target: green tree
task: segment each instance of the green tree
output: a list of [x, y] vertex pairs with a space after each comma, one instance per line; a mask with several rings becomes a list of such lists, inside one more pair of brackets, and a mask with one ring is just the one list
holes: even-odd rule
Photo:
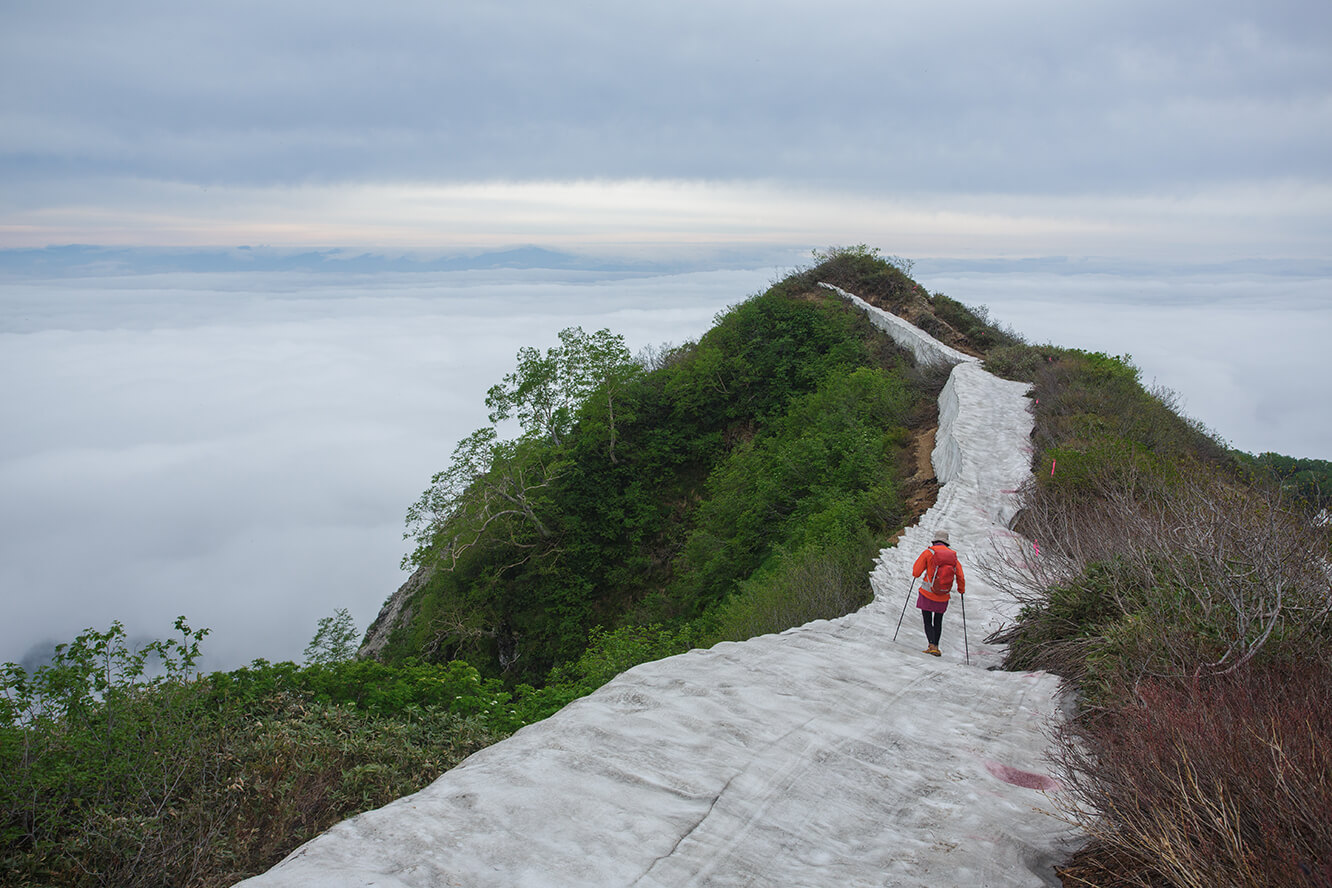
[[517, 419], [525, 435], [546, 439], [557, 446], [563, 446], [573, 425], [579, 407], [600, 390], [606, 402], [612, 454], [615, 440], [614, 404], [623, 386], [641, 371], [624, 345], [623, 337], [605, 328], [589, 335], [578, 326], [559, 331], [560, 344], [543, 353], [533, 347], [522, 347], [517, 354], [517, 368], [488, 391], [486, 402], [491, 423], [497, 423], [512, 418]]
[[416, 539], [417, 548], [403, 563], [420, 565], [433, 556], [451, 570], [457, 566], [460, 557], [473, 547], [507, 547], [524, 553], [517, 563], [523, 563], [550, 541], [554, 535], [543, 515], [552, 484], [564, 470], [566, 464], [557, 451], [536, 440], [502, 441], [493, 427], [476, 430], [456, 446], [450, 466], [432, 477], [431, 485], [408, 510], [406, 538]]
[[633, 359], [625, 345], [623, 336], [603, 329], [589, 335], [578, 328], [570, 328], [560, 332], [567, 375], [575, 400], [585, 406], [584, 416], [593, 426], [604, 427], [607, 438], [607, 456], [613, 464], [619, 463], [616, 455], [617, 435], [617, 407], [621, 402], [625, 391], [644, 371]]
[[589, 429], [603, 429], [610, 462], [617, 462], [619, 406], [624, 390], [644, 372], [625, 347], [623, 337], [604, 329], [588, 335], [578, 326], [560, 331], [560, 345], [543, 352], [527, 346], [518, 351], [516, 369], [489, 390], [486, 400], [492, 424], [516, 418], [524, 432], [517, 441], [503, 441], [493, 426], [475, 431], [456, 446], [449, 467], [433, 476], [429, 487], [408, 511], [406, 537], [416, 540], [416, 550], [404, 560], [404, 565], [420, 565], [430, 556], [444, 561], [450, 571], [457, 567], [459, 558], [473, 548], [508, 548], [520, 556], [500, 570], [520, 564], [550, 549], [554, 534], [546, 514], [553, 486], [570, 464], [564, 449], [581, 407]]
[[355, 655], [358, 645], [359, 634], [353, 618], [347, 608], [338, 608], [332, 616], [327, 616], [319, 620], [315, 634], [304, 652], [306, 665], [327, 664], [349, 660]]
[[485, 403], [490, 410], [489, 421], [496, 423], [513, 418], [517, 419], [525, 435], [545, 437], [557, 446], [562, 445], [572, 423], [575, 404], [572, 389], [564, 383], [562, 364], [563, 348], [550, 348], [544, 355], [536, 348], [524, 347], [517, 352], [517, 368], [489, 389]]

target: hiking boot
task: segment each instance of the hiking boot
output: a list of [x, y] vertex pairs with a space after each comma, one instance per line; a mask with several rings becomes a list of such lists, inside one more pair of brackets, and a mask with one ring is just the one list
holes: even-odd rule
[[924, 652], [937, 657], [941, 657], [941, 650], [936, 645], [930, 644]]

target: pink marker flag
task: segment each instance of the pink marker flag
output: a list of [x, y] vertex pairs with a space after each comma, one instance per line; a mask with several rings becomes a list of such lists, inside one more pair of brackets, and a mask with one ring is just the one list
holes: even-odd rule
[[1055, 466], [1058, 460], [1052, 459], [1051, 476], [1053, 476], [1055, 472]]

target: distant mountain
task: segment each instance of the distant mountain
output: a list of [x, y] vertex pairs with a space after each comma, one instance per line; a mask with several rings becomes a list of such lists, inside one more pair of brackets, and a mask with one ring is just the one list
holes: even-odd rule
[[439, 255], [375, 252], [341, 248], [298, 250], [251, 246], [187, 248], [97, 246], [76, 244], [41, 248], [0, 250], [0, 276], [72, 277], [189, 272], [332, 272], [365, 274], [391, 272], [429, 272], [504, 269], [560, 269], [590, 271], [675, 272], [689, 269], [686, 263], [597, 258], [555, 251], [537, 246], [519, 246], [496, 251]]
[[[533, 269], [664, 274], [709, 269], [785, 266], [801, 259], [797, 252], [777, 248], [740, 251], [717, 248], [704, 258], [652, 259], [597, 256], [570, 253], [534, 245], [521, 245], [480, 252], [396, 252], [346, 247], [306, 249], [259, 246], [161, 247], [72, 244], [34, 248], [0, 249], [0, 277], [81, 277], [171, 273], [280, 272], [396, 273], [513, 269]], [[924, 258], [913, 263], [915, 272], [926, 275], [982, 273], [1158, 275], [1163, 272], [1198, 274], [1256, 274], [1286, 276], [1326, 276], [1332, 273], [1332, 261], [1321, 259], [1289, 260], [1239, 259], [1223, 263], [1179, 265], [1081, 257], [1048, 256], [1007, 259]]]
[[1174, 263], [1150, 260], [1129, 261], [1122, 258], [1095, 257], [1038, 256], [1015, 258], [955, 258], [945, 257], [925, 258], [913, 261], [912, 271], [922, 276], [935, 276], [972, 273], [997, 274], [1001, 273], [1071, 275], [1109, 274], [1120, 276], [1158, 276], [1163, 273], [1201, 275], [1223, 274], [1227, 275], [1250, 274], [1273, 276], [1325, 276], [1332, 273], [1332, 261], [1325, 259], [1284, 259], [1241, 258], [1222, 262]]

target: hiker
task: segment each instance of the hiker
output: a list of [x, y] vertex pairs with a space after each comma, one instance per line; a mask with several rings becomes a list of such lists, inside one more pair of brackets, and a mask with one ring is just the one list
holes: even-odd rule
[[955, 579], [958, 595], [965, 594], [965, 580], [962, 568], [956, 554], [949, 546], [949, 536], [947, 530], [938, 530], [931, 546], [923, 551], [913, 565], [913, 577], [922, 577], [916, 606], [922, 611], [928, 645], [924, 652], [937, 657], [942, 655], [938, 644], [941, 636], [943, 615], [947, 608]]

